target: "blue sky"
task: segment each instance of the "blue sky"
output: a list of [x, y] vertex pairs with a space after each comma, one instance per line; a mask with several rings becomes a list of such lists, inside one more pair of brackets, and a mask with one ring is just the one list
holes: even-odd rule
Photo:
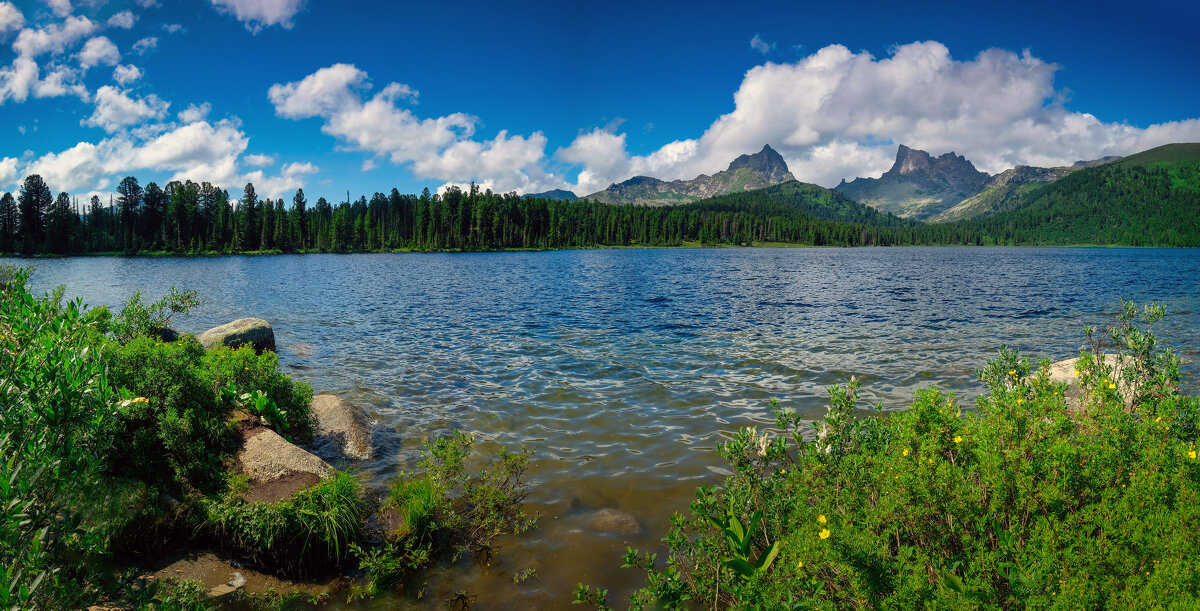
[[55, 191], [108, 194], [125, 174], [147, 181], [208, 180], [238, 196], [247, 180], [262, 194], [289, 199], [297, 187], [335, 201], [396, 187], [405, 193], [474, 181], [502, 192], [569, 188], [583, 195], [639, 173], [670, 179], [720, 171], [737, 155], [770, 144], [782, 153], [799, 179], [825, 185], [886, 171], [900, 142], [936, 154], [954, 150], [991, 173], [1019, 164], [1051, 165], [1141, 150], [1169, 141], [1200, 141], [1199, 8], [1195, 2], [1050, 4], [1042, 3], [569, 3], [431, 3], [426, 5], [310, 0], [23, 0], [0, 5], [0, 190], [14, 190], [26, 174], [40, 172]]

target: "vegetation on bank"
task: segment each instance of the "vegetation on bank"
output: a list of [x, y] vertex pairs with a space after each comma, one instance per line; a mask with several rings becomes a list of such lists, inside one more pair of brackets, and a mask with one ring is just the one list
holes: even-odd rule
[[[793, 413], [775, 407], [778, 435], [746, 428], [719, 449], [733, 473], [720, 487], [699, 489], [688, 514], [675, 516], [665, 541], [670, 555], [664, 560], [628, 549], [623, 563], [646, 573], [646, 586], [630, 597], [629, 608], [688, 608], [821, 609], [844, 608], [1152, 608], [1165, 603], [1188, 609], [1200, 603], [1200, 460], [1197, 453], [1200, 399], [1179, 394], [1179, 358], [1161, 347], [1147, 327], [1164, 313], [1158, 306], [1140, 310], [1125, 302], [1118, 322], [1101, 334], [1086, 330], [1090, 344], [1077, 361], [1078, 392], [1050, 380], [1045, 358], [1036, 367], [1006, 348], [978, 373], [990, 391], [971, 411], [936, 389], [920, 391], [909, 410], [870, 417], [857, 413], [858, 382], [831, 388], [827, 418], [808, 427]], [[579, 585], [576, 601], [608, 609], [607, 591]], [[1118, 372], [1101, 354], [1122, 353], [1126, 365]]]
[[[0, 265], [0, 448], [0, 556], [4, 569], [0, 608], [83, 608], [101, 602], [160, 608], [204, 608], [204, 590], [195, 583], [147, 582], [138, 566], [165, 553], [204, 547], [225, 551], [262, 570], [288, 575], [327, 574], [361, 564], [370, 576], [360, 591], [376, 593], [404, 581], [429, 564], [466, 554], [487, 558], [498, 550], [496, 538], [532, 527], [532, 519], [521, 510], [527, 453], [508, 453], [476, 472], [466, 470], [470, 438], [461, 436], [433, 442], [427, 468], [397, 481], [395, 490], [409, 490], [417, 481], [429, 484], [421, 495], [393, 494], [380, 511], [381, 520], [398, 511], [406, 527], [373, 534], [364, 528], [380, 504], [368, 496], [352, 473], [340, 472], [279, 502], [249, 502], [241, 496], [249, 482], [228, 469], [237, 445], [237, 421], [252, 417], [297, 442], [313, 437], [312, 388], [281, 373], [275, 353], [256, 354], [250, 347], [203, 349], [190, 334], [175, 338], [169, 327], [172, 314], [184, 313], [197, 302], [194, 294], [174, 292], [149, 305], [135, 294], [118, 314], [62, 300], [63, 290], [38, 298], [28, 291], [28, 271]], [[249, 597], [246, 604], [270, 602]]]
[[1174, 144], [1108, 164], [1074, 172], [1060, 180], [1023, 191], [974, 219], [932, 225], [883, 214], [832, 190], [796, 181], [679, 205], [655, 207], [519, 197], [515, 193], [497, 194], [471, 185], [466, 191], [453, 187], [440, 194], [403, 195], [396, 190], [334, 205], [320, 197], [312, 206], [299, 188], [289, 202], [260, 198], [250, 182], [235, 194], [207, 182], [173, 181], [162, 187], [151, 181], [143, 188], [135, 177], [125, 177], [118, 186], [115, 200], [104, 202], [96, 196], [81, 204], [66, 193], [55, 195], [39, 174], [24, 179], [18, 194], [0, 195], [0, 252], [35, 254], [214, 254], [318, 252], [533, 250], [617, 246], [679, 246], [689, 241], [705, 245], [747, 245], [771, 242], [823, 246], [954, 245], [1049, 245], [1200, 246], [1200, 146]]

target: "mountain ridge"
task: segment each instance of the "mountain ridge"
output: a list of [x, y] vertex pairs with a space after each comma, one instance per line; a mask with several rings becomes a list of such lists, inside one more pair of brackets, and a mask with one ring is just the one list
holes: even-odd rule
[[694, 179], [666, 181], [647, 176], [635, 176], [619, 183], [614, 183], [604, 190], [587, 195], [581, 198], [611, 204], [635, 204], [655, 206], [682, 204], [727, 194], [763, 188], [795, 180], [782, 156], [767, 144], [758, 153], [741, 155], [732, 161], [726, 170], [711, 175], [701, 174]]

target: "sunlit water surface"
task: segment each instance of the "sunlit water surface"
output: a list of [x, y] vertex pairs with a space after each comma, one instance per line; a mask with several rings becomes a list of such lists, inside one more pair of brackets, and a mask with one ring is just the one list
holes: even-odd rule
[[[375, 605], [428, 604], [461, 589], [479, 595], [478, 608], [562, 608], [578, 582], [608, 586], [611, 601], [621, 601], [638, 582], [637, 573], [619, 568], [624, 546], [659, 551], [670, 513], [685, 510], [696, 486], [719, 483], [723, 470], [714, 447], [741, 426], [770, 426], [769, 397], [813, 419], [823, 415], [827, 387], [857, 376], [863, 383], [863, 401], [903, 410], [917, 389], [935, 385], [969, 399], [983, 390], [972, 373], [1004, 343], [1028, 355], [1059, 359], [1078, 355], [1082, 324], [1110, 321], [1120, 297], [1165, 303], [1170, 314], [1155, 330], [1193, 362], [1200, 347], [1200, 250], [894, 248], [884, 249], [595, 250], [530, 253], [326, 255], [178, 259], [76, 258], [37, 261], [33, 285], [43, 291], [60, 284], [89, 304], [119, 307], [135, 290], [155, 300], [171, 286], [197, 290], [204, 303], [175, 327], [194, 333], [241, 316], [263, 317], [274, 326], [283, 368], [321, 392], [337, 393], [368, 409], [377, 421], [375, 459], [357, 466], [372, 487], [412, 466], [424, 441], [457, 429], [477, 433], [485, 448], [527, 446], [535, 452], [529, 508], [542, 514], [540, 529], [509, 542], [491, 567], [466, 562], [432, 571], [423, 600], [378, 601]], [[646, 528], [636, 536], [605, 535], [586, 528], [587, 511], [610, 506], [635, 514]], [[531, 567], [540, 577], [513, 585], [512, 574]], [[1198, 387], [1189, 367], [1185, 383], [1192, 392]]]

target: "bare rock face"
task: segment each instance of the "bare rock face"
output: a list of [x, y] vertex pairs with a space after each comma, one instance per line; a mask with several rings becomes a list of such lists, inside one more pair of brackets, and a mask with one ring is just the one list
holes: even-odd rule
[[236, 348], [248, 343], [259, 353], [265, 350], [276, 351], [274, 332], [270, 324], [265, 320], [258, 318], [243, 318], [205, 331], [196, 338], [207, 350], [218, 345], [223, 345]]
[[587, 516], [586, 522], [589, 528], [598, 532], [616, 534], [636, 534], [642, 531], [642, 526], [637, 518], [630, 513], [611, 508], [603, 508], [593, 512]]
[[372, 450], [371, 439], [372, 439], [370, 418], [365, 411], [334, 395], [323, 394], [314, 396], [311, 405], [312, 412], [317, 422], [317, 434], [313, 444], [321, 454], [348, 458], [354, 460], [363, 460], [369, 458]]

